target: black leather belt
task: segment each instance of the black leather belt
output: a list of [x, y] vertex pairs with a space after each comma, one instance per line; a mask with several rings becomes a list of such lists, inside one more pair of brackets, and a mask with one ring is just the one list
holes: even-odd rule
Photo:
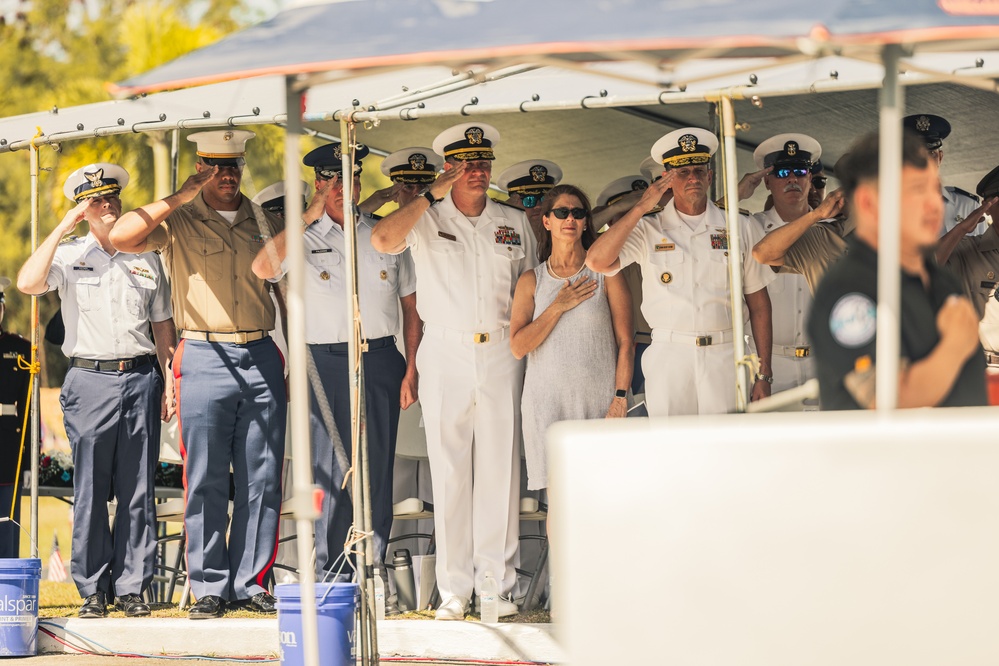
[[148, 365], [153, 365], [152, 357], [148, 355], [145, 355], [127, 359], [97, 360], [84, 359], [75, 357], [70, 359], [70, 367], [81, 368], [102, 372], [124, 372]]
[[[396, 340], [395, 336], [388, 336], [380, 338], [362, 341], [362, 345], [367, 345], [365, 351], [371, 351], [395, 345]], [[309, 344], [310, 348], [331, 353], [346, 353], [348, 350], [348, 343], [342, 342], [343, 343], [323, 344]]]

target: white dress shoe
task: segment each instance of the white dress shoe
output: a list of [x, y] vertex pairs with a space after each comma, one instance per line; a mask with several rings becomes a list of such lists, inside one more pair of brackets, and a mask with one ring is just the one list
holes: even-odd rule
[[452, 596], [442, 603], [436, 612], [435, 619], [440, 620], [463, 620], [469, 607], [469, 601], [465, 598], [456, 596]]
[[[519, 606], [509, 598], [500, 596], [497, 601], [498, 609], [498, 617], [502, 618], [517, 615], [519, 612]], [[476, 597], [474, 607], [476, 612], [481, 613], [481, 606], [479, 597]]]

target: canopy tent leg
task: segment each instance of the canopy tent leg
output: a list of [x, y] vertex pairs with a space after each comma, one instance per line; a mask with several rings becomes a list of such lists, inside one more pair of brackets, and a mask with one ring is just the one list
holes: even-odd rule
[[743, 294], [741, 233], [739, 215], [736, 133], [734, 110], [731, 97], [723, 96], [719, 99], [720, 107], [722, 140], [721, 145], [724, 193], [726, 204], [726, 215], [729, 259], [731, 311], [732, 317], [734, 363], [736, 367], [736, 412], [745, 412], [749, 401], [750, 374], [750, 365], [745, 357], [745, 331], [743, 317]]
[[878, 280], [876, 330], [876, 408], [879, 413], [888, 414], [897, 407], [900, 333], [900, 295], [901, 283], [900, 260], [900, 223], [902, 119], [904, 111], [904, 91], [897, 71], [903, 48], [897, 45], [888, 45], [883, 49], [882, 58], [885, 75], [883, 87], [879, 96], [879, 177]]
[[309, 401], [305, 327], [305, 280], [303, 226], [300, 222], [303, 214], [302, 203], [303, 192], [300, 171], [300, 138], [303, 132], [301, 119], [302, 93], [294, 89], [295, 77], [287, 77], [286, 83], [287, 124], [285, 138], [285, 207], [287, 253], [289, 272], [287, 289], [290, 411], [293, 471], [293, 502], [296, 524], [303, 639], [305, 666], [319, 666], [318, 631], [315, 594], [309, 592], [315, 589], [315, 572], [311, 563], [314, 544], [313, 524], [317, 516], [313, 495], [309, 417]]
[[362, 593], [360, 600], [360, 630], [357, 637], [362, 665], [378, 664], [376, 619], [373, 615], [374, 587], [371, 566], [373, 562], [372, 525], [370, 509], [370, 489], [368, 466], [367, 438], [362, 336], [362, 330], [357, 288], [357, 258], [356, 235], [357, 209], [353, 202], [353, 176], [356, 124], [348, 119], [350, 113], [343, 113], [340, 120], [343, 199], [343, 226], [347, 264], [345, 290], [348, 321], [353, 322], [352, 333], [348, 340], [348, 349], [351, 410], [351, 429], [353, 445], [352, 467], [353, 501], [353, 530], [364, 534], [354, 551], [358, 581]]
[[[38, 532], [39, 528], [38, 517], [39, 506], [38, 481], [40, 450], [40, 384], [36, 375], [32, 388], [30, 412], [31, 428], [31, 483], [30, 506], [30, 524], [31, 558], [38, 558]], [[31, 249], [32, 255], [38, 247], [39, 201], [39, 164], [38, 147], [32, 142], [30, 147], [29, 158], [31, 197]], [[38, 297], [33, 295], [31, 299], [31, 364], [33, 369], [38, 369], [39, 323], [39, 306]], [[20, 481], [15, 479], [15, 485]]]

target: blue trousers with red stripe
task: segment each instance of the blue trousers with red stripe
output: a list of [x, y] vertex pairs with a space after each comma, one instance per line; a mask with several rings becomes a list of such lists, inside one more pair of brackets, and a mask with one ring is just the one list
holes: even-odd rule
[[[191, 589], [196, 598], [210, 595], [233, 601], [247, 599], [262, 591], [276, 553], [280, 508], [286, 413], [286, 392], [281, 355], [270, 337], [243, 345], [182, 339], [175, 355], [173, 367], [177, 385], [181, 432], [181, 447], [185, 462], [187, 561]], [[231, 468], [235, 490], [229, 539], [226, 544]]]

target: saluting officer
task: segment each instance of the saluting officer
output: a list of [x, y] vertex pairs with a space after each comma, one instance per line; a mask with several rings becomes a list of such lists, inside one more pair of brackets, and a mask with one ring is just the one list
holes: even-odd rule
[[[761, 180], [773, 198], [774, 207], [750, 217], [757, 237], [761, 237], [807, 214], [811, 209], [809, 199], [811, 192], [812, 167], [821, 155], [821, 145], [813, 138], [805, 134], [787, 133], [777, 135], [761, 143], [753, 153], [757, 169], [765, 170]], [[811, 293], [805, 279], [800, 275], [785, 273], [777, 276], [767, 289], [772, 303], [773, 317], [774, 391], [782, 391], [796, 387], [815, 376], [806, 329], [806, 318], [812, 303]]]
[[[643, 313], [652, 327], [652, 344], [642, 357], [649, 415], [726, 413], [736, 407], [732, 320], [728, 267], [728, 239], [724, 213], [706, 196], [713, 176], [709, 162], [719, 143], [714, 135], [706, 130], [690, 126], [665, 135], [652, 147], [651, 155], [662, 162], [666, 174], [646, 189], [638, 203], [597, 239], [587, 254], [587, 265], [593, 270], [612, 275], [628, 264], [639, 263], [643, 271]], [[752, 399], [768, 396], [773, 379], [771, 367], [771, 312], [766, 286], [775, 279], [772, 272], [751, 259], [749, 221], [741, 216], [738, 230], [742, 240], [744, 297], [749, 309], [752, 334], [759, 348], [760, 371], [752, 388]], [[646, 215], [670, 187], [675, 195], [660, 213]]]
[[[417, 358], [433, 488], [437, 545], [437, 582], [443, 600], [436, 619], [462, 620], [474, 591], [480, 590], [486, 571], [492, 571], [503, 595], [510, 595], [516, 582], [514, 563], [517, 549], [520, 458], [520, 406], [525, 366], [510, 351], [509, 327], [514, 289], [520, 274], [538, 264], [534, 234], [523, 212], [491, 201], [487, 194], [498, 131], [484, 123], [466, 123], [445, 130], [434, 140], [434, 150], [445, 158], [444, 173], [417, 198], [377, 223], [371, 241], [377, 251], [397, 253], [411, 247], [416, 268], [418, 311], [426, 326]], [[500, 601], [500, 615], [514, 615], [518, 608], [508, 599]]]
[[[141, 596], [152, 580], [156, 541], [154, 484], [160, 438], [160, 419], [169, 420], [173, 414], [171, 392], [156, 369], [156, 354], [166, 376], [176, 340], [170, 302], [170, 289], [156, 253], [127, 254], [115, 251], [107, 237], [121, 213], [120, 191], [128, 184], [129, 174], [117, 164], [97, 163], [78, 168], [66, 180], [63, 193], [76, 204], [25, 263], [18, 276], [18, 289], [37, 296], [56, 288], [59, 292], [66, 333], [62, 349], [70, 361], [60, 398], [75, 469], [71, 573], [84, 602], [78, 614], [82, 618], [105, 617], [108, 604], [117, 596], [116, 606], [128, 616], [146, 616], [151, 612]], [[117, 499], [114, 534], [109, 527], [106, 503], [111, 491]], [[85, 237], [59, 241], [85, 219], [91, 229]]]
[[[981, 235], [988, 229], [989, 221], [984, 215], [984, 208], [975, 196], [959, 188], [952, 186], [941, 186], [941, 192], [944, 202], [943, 225], [940, 234], [944, 234], [969, 217], [973, 218], [974, 224], [969, 223], [971, 235]], [[935, 161], [938, 167], [942, 164], [944, 154], [942, 143], [951, 133], [951, 125], [944, 117], [930, 114], [915, 114], [903, 117], [903, 126], [921, 137], [931, 158]]]
[[[986, 363], [991, 366], [999, 366], [999, 301], [997, 297], [999, 281], [999, 231], [993, 223], [984, 234], [977, 236], [966, 235], [973, 222], [969, 220], [958, 225], [942, 238], [936, 254], [938, 263], [944, 263], [962, 279], [965, 292], [971, 299], [980, 318], [979, 329], [980, 341], [985, 351]], [[976, 192], [988, 204], [993, 207], [999, 205], [999, 165], [978, 182]], [[952, 237], [958, 237], [957, 245], [948, 259], [946, 252], [950, 250]]]
[[[275, 556], [281, 498], [281, 483], [286, 417], [286, 393], [281, 356], [269, 332], [275, 328], [275, 306], [269, 294], [270, 285], [252, 274], [252, 261], [265, 242], [284, 226], [283, 220], [254, 206], [240, 191], [246, 141], [255, 135], [249, 131], [223, 130], [194, 133], [187, 138], [197, 144], [196, 171], [175, 194], [124, 214], [111, 236], [114, 245], [125, 251], [161, 250], [172, 280], [175, 313], [181, 333], [173, 370], [178, 386], [178, 405], [185, 470], [188, 573], [197, 602], [189, 610], [190, 619], [219, 617], [230, 602], [263, 613], [276, 613], [275, 600], [264, 587]], [[227, 542], [230, 466], [235, 486], [232, 521]]]
[[545, 233], [540, 205], [546, 193], [561, 181], [563, 174], [562, 170], [555, 162], [539, 159], [520, 161], [504, 170], [497, 179], [497, 186], [507, 191], [510, 195], [505, 203], [524, 210], [535, 236], [535, 240], [539, 242]]
[[[365, 394], [375, 564], [382, 568], [392, 524], [393, 469], [400, 407], [407, 408], [417, 400], [416, 352], [420, 331], [416, 313], [415, 276], [410, 252], [390, 256], [373, 250], [370, 239], [375, 220], [362, 213], [355, 222], [358, 271], [358, 289], [364, 350]], [[337, 143], [319, 147], [306, 155], [303, 162], [316, 170], [316, 197], [305, 215], [308, 226], [305, 232], [306, 284], [306, 338], [341, 441], [350, 459], [352, 450], [348, 345], [355, 324], [348, 315], [344, 288], [345, 274], [350, 268], [345, 251], [341, 146]], [[311, 416], [313, 470], [316, 483], [325, 490], [321, 517], [316, 523], [316, 567], [319, 577], [336, 567], [353, 521], [353, 510], [348, 490], [340, 490], [346, 471], [336, 465], [332, 441], [320, 407], [320, 399], [313, 394]], [[253, 266], [256, 276], [276, 282], [287, 272], [285, 236], [282, 231], [259, 252]], [[355, 152], [354, 203], [359, 199], [361, 162], [369, 148], [360, 145]], [[397, 310], [402, 304], [408, 363], [395, 347], [395, 336], [401, 328]]]
[[432, 148], [417, 146], [402, 149], [394, 152], [385, 157], [381, 164], [381, 172], [390, 178], [394, 185], [392, 198], [400, 207], [404, 206], [417, 196], [421, 191], [435, 180], [444, 163], [443, 158], [435, 153]]
[[[8, 277], [0, 277], [0, 450], [0, 517], [11, 516], [12, 501], [14, 520], [20, 522], [20, 480], [17, 476], [18, 462], [20, 458], [22, 474], [28, 464], [27, 456], [22, 456], [22, 432], [28, 396], [30, 372], [22, 367], [19, 358], [26, 364], [31, 360], [31, 343], [21, 336], [3, 330], [2, 325], [5, 309], [5, 290], [12, 283]], [[19, 558], [20, 528], [12, 522], [1, 522], [0, 527], [0, 558]]]

